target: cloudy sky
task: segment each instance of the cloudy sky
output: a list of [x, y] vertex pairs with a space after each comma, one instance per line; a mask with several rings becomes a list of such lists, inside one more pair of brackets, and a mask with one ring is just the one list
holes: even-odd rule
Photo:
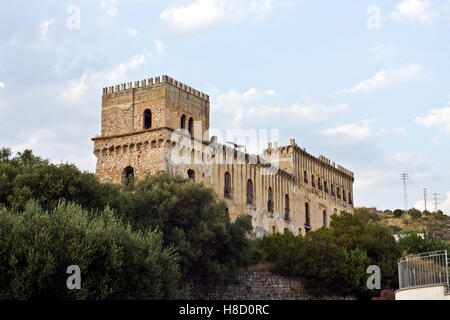
[[403, 197], [400, 173], [409, 173], [408, 189], [409, 205], [423, 209], [422, 188], [427, 188], [429, 195], [439, 192], [440, 208], [450, 215], [450, 0], [341, 1], [249, 0], [115, 0], [29, 1], [11, 1], [0, 11], [0, 145], [20, 151], [27, 147], [53, 162], [73, 162], [84, 170], [95, 171], [92, 138], [100, 132], [101, 88], [111, 85], [166, 74], [211, 95], [211, 127], [223, 129], [231, 128], [280, 129], [280, 144], [287, 144], [290, 138], [316, 156], [322, 154], [356, 173], [354, 204], [381, 208], [403, 208]]

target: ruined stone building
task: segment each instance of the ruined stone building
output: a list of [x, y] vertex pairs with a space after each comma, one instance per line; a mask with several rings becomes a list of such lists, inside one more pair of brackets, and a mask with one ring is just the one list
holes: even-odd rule
[[290, 231], [296, 234], [328, 226], [330, 216], [343, 210], [353, 212], [353, 173], [322, 156], [314, 157], [296, 144], [293, 138], [287, 146], [279, 147], [270, 143], [261, 156], [248, 154], [235, 146], [231, 147], [217, 143], [216, 137], [208, 137], [210, 107], [209, 96], [166, 76], [103, 88], [101, 135], [94, 138], [94, 152], [97, 158], [96, 176], [102, 181], [127, 184], [131, 178], [139, 179], [148, 174], [163, 171], [184, 176], [213, 189], [216, 196], [226, 202], [231, 220], [242, 214], [249, 214], [252, 218], [255, 235], [260, 236], [266, 233]]

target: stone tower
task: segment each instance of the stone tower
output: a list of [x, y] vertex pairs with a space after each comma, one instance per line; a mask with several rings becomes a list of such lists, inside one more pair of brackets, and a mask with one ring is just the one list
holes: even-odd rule
[[142, 80], [114, 86], [103, 89], [101, 121], [101, 136], [93, 138], [94, 144], [94, 152], [97, 158], [97, 167], [96, 174], [101, 181], [120, 183], [130, 176], [142, 177], [146, 174], [166, 169], [165, 156], [165, 143], [171, 132], [182, 127], [191, 132], [197, 137], [207, 136], [207, 132], [209, 128], [209, 115], [210, 109], [209, 96], [194, 89], [165, 75], [154, 79]]

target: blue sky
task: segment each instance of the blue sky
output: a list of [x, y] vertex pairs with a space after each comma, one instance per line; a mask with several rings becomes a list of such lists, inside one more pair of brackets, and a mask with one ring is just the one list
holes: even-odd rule
[[[9, 3], [0, 13], [0, 145], [10, 147], [16, 152], [30, 147], [38, 154], [55, 162], [73, 162], [84, 170], [95, 171], [95, 160], [91, 138], [100, 132], [101, 88], [111, 85], [166, 74], [211, 95], [211, 127], [223, 129], [231, 128], [280, 129], [280, 144], [287, 144], [290, 138], [316, 156], [321, 154], [355, 172], [355, 204], [381, 208], [403, 208], [403, 199], [400, 173], [409, 173], [408, 190], [409, 205], [423, 209], [422, 188], [427, 188], [429, 193], [440, 193], [440, 208], [450, 215], [450, 0], [426, 0], [366, 1], [212, 0], [146, 1], [134, 0], [19, 1]], [[434, 209], [429, 198], [428, 209]]]

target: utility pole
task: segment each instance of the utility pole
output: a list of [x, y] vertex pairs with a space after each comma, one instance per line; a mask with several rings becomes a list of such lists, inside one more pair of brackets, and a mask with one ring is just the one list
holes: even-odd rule
[[441, 199], [438, 198], [439, 194], [440, 193], [433, 193], [432, 196], [433, 194], [433, 198], [435, 210], [436, 213], [438, 210], [438, 206], [439, 202], [437, 202]]
[[405, 212], [408, 211], [407, 191], [407, 186], [406, 181], [407, 179], [408, 181], [409, 177], [407, 173], [402, 173], [401, 176], [401, 180], [403, 181], [403, 185], [404, 201], [404, 208]]
[[426, 196], [427, 198], [427, 188], [423, 188], [424, 202], [424, 209], [426, 212], [427, 208], [427, 203], [426, 198], [427, 200]]

